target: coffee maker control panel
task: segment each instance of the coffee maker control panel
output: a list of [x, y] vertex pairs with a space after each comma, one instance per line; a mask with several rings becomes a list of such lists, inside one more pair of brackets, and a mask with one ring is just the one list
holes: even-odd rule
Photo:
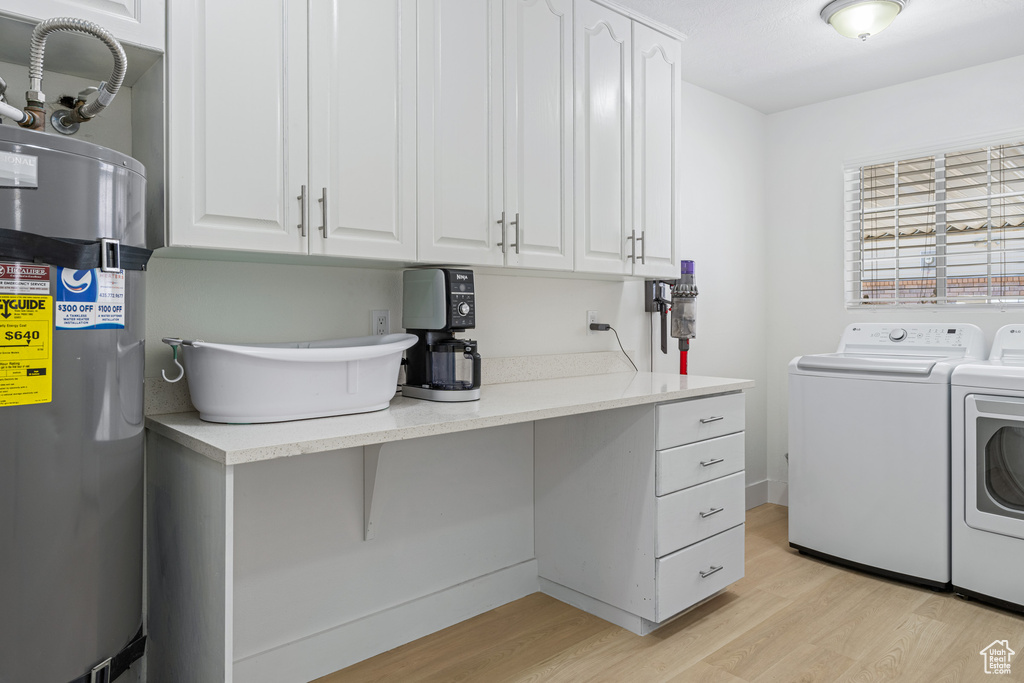
[[471, 329], [475, 327], [475, 292], [473, 272], [468, 270], [444, 269], [448, 277], [449, 305], [449, 326], [454, 329]]

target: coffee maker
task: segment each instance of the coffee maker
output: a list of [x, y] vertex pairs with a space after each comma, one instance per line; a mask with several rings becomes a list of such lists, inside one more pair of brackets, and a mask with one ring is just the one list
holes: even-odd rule
[[406, 352], [406, 382], [402, 387], [402, 396], [445, 402], [471, 401], [480, 399], [481, 359], [475, 341], [455, 338], [452, 333], [474, 328], [476, 308], [473, 271], [440, 267], [403, 271], [403, 326], [407, 332], [418, 337], [417, 343]]

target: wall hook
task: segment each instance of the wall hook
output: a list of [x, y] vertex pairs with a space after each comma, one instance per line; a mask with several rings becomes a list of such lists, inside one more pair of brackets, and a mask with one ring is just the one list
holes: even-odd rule
[[173, 361], [179, 370], [178, 376], [172, 379], [168, 377], [165, 370], [161, 370], [161, 373], [164, 380], [170, 383], [174, 383], [179, 381], [185, 376], [185, 370], [177, 358], [179, 346], [182, 344], [182, 340], [175, 338], [163, 338], [161, 341], [171, 346], [173, 354]]

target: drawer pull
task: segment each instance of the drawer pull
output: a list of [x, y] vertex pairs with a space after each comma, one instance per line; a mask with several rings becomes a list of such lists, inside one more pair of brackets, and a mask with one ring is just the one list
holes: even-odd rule
[[705, 418], [701, 418], [700, 421], [701, 424], [706, 424], [719, 421], [725, 419], [724, 416], [715, 416], [713, 417]]
[[701, 518], [706, 518], [714, 515], [724, 511], [724, 508], [713, 508], [707, 512], [699, 512]]
[[699, 571], [701, 578], [706, 578], [722, 570], [724, 566], [713, 566], [707, 571]]
[[703, 467], [706, 467], [726, 461], [722, 458], [716, 458], [706, 461], [700, 461], [700, 465]]

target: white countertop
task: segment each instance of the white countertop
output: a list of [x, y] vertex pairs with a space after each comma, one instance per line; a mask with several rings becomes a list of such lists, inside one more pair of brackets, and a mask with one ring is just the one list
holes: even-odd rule
[[196, 412], [163, 414], [147, 417], [146, 425], [150, 430], [223, 464], [230, 465], [422, 437], [597, 411], [739, 391], [752, 388], [755, 382], [748, 380], [640, 372], [631, 372], [489, 385], [482, 387], [480, 401], [441, 403], [395, 396], [388, 409], [370, 413], [265, 424], [231, 425], [202, 422]]

